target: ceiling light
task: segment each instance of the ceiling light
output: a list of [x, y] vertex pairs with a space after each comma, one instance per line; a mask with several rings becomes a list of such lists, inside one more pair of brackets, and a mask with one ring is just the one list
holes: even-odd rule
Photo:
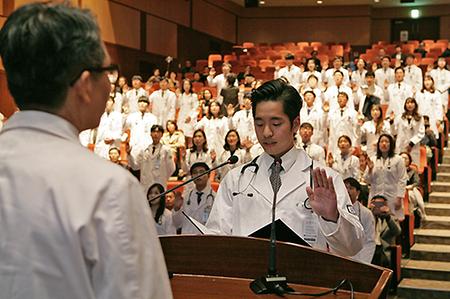
[[379, 0], [374, 0], [375, 3], [379, 3], [381, 1]]
[[265, 3], [265, 1], [264, 0], [260, 0], [259, 3], [260, 5], [264, 5]]
[[416, 19], [419, 18], [420, 14], [420, 11], [417, 9], [412, 9], [410, 13], [411, 17], [412, 18]]
[[318, 0], [317, 3], [318, 4], [322, 4], [324, 2], [322, 0]]

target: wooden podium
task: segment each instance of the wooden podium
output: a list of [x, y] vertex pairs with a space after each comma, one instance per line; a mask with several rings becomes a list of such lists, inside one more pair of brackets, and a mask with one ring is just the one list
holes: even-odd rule
[[[249, 289], [249, 283], [254, 279], [265, 276], [268, 266], [269, 240], [245, 237], [193, 235], [180, 235], [178, 236], [161, 236], [160, 240], [165, 257], [169, 273], [173, 275], [171, 282], [174, 298], [184, 298], [280, 298], [274, 295], [256, 295]], [[386, 298], [392, 271], [381, 267], [360, 263], [319, 250], [290, 243], [277, 242], [277, 269], [279, 273], [287, 277], [289, 285], [299, 292], [317, 293], [333, 288], [344, 279], [351, 281], [355, 292], [355, 298]], [[342, 291], [319, 298], [350, 298], [347, 284]], [[286, 295], [287, 298], [297, 298], [300, 296]]]

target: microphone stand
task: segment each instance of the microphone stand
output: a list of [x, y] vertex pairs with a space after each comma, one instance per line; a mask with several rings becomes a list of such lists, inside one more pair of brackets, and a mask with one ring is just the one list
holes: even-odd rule
[[239, 157], [235, 156], [231, 156], [228, 160], [215, 167], [212, 168], [192, 178], [184, 182], [183, 183], [163, 192], [148, 201], [152, 201], [156, 199], [166, 195], [166, 194], [171, 192], [185, 185], [194, 181], [200, 177], [204, 175], [206, 175], [215, 170], [229, 164], [233, 164], [237, 163]]
[[269, 254], [269, 260], [268, 273], [263, 277], [254, 280], [250, 283], [250, 287], [252, 291], [256, 294], [275, 294], [281, 296], [289, 292], [295, 291], [287, 285], [287, 278], [284, 276], [277, 273], [276, 264], [276, 227], [275, 216], [276, 208], [277, 192], [274, 193], [272, 207], [272, 217], [270, 237]]

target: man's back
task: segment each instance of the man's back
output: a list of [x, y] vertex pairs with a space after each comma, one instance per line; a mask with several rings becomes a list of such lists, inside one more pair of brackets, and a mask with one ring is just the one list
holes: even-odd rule
[[28, 111], [18, 113], [12, 117], [0, 135], [0, 240], [0, 286], [1, 298], [170, 298], [170, 288], [167, 281], [167, 274], [159, 243], [154, 242], [155, 230], [152, 218], [138, 182], [121, 168], [97, 157], [92, 153], [81, 147], [77, 140], [77, 130], [68, 122], [61, 118], [44, 112]]

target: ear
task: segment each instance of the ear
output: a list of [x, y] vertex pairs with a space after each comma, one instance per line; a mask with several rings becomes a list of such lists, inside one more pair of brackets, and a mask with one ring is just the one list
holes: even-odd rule
[[83, 71], [79, 78], [73, 86], [74, 91], [77, 96], [78, 101], [82, 102], [79, 104], [89, 104], [92, 100], [90, 96], [92, 89], [93, 85], [92, 87], [91, 73], [88, 71]]
[[300, 117], [299, 115], [293, 120], [292, 127], [293, 131], [296, 132], [299, 130], [300, 124]]

